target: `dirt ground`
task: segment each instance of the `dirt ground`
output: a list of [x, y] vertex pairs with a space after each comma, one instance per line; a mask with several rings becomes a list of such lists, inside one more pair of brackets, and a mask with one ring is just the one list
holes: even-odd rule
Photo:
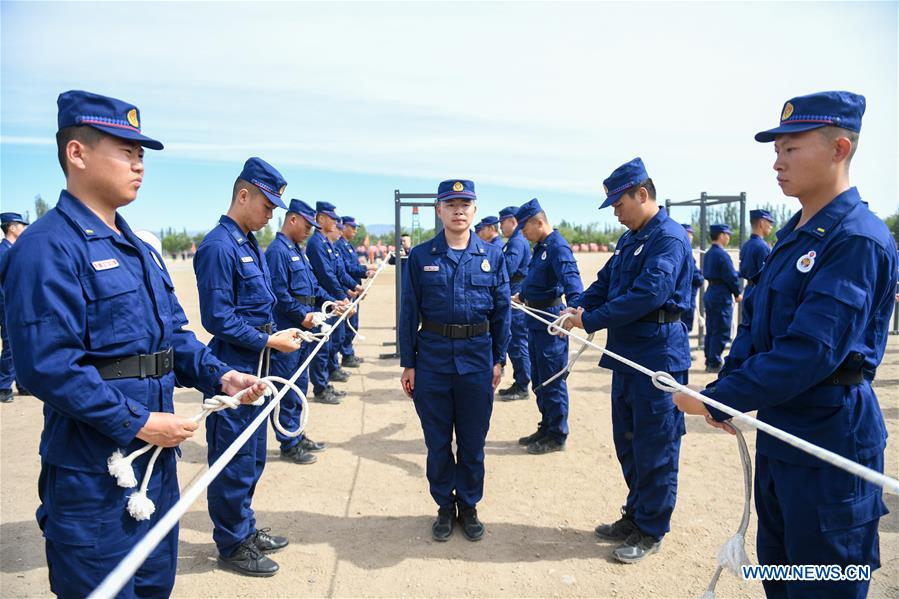
[[[487, 444], [485, 497], [478, 511], [488, 530], [482, 543], [469, 543], [460, 533], [441, 545], [430, 540], [430, 525], [436, 511], [427, 489], [423, 436], [412, 404], [400, 390], [398, 359], [378, 359], [394, 336], [394, 273], [391, 267], [380, 276], [361, 311], [363, 339], [355, 344], [365, 363], [342, 388], [350, 392], [342, 406], [310, 405], [309, 436], [330, 445], [313, 466], [298, 466], [280, 460], [273, 433], [269, 432], [269, 461], [253, 501], [259, 525], [290, 537], [291, 545], [275, 557], [282, 571], [271, 579], [248, 579], [217, 568], [204, 495], [181, 521], [179, 569], [175, 597], [397, 597], [699, 597], [715, 569], [717, 548], [737, 530], [743, 502], [739, 456], [735, 439], [690, 416], [682, 446], [677, 507], [660, 553], [637, 565], [622, 565], [609, 558], [613, 545], [596, 540], [592, 530], [597, 523], [615, 519], [626, 493], [612, 443], [609, 399], [611, 372], [597, 368], [598, 352], [588, 350], [569, 378], [571, 432], [566, 452], [529, 457], [516, 439], [533, 431], [538, 418], [535, 401], [496, 402]], [[42, 420], [39, 400], [17, 397], [14, 403], [0, 405], [0, 593], [5, 597], [50, 595], [42, 539], [33, 516], [37, 505], [38, 443]], [[875, 384], [891, 436], [885, 470], [894, 477], [899, 471], [899, 337], [892, 336]], [[880, 521], [882, 568], [873, 574], [870, 597], [899, 597], [899, 497], [884, 496], [892, 513]], [[180, 298], [195, 330], [204, 342], [209, 336], [200, 329], [196, 287], [190, 262], [170, 263]], [[206, 467], [205, 437], [201, 430], [183, 449], [179, 472], [182, 489]], [[762, 586], [724, 573], [718, 586], [718, 598], [761, 596]], [[201, 394], [192, 389], [176, 392], [176, 411], [186, 416], [197, 413]], [[588, 283], [608, 255], [579, 255], [580, 269]], [[708, 381], [698, 351], [690, 382]], [[753, 562], [756, 521], [754, 513], [748, 535], [748, 552]], [[509, 368], [502, 385], [512, 382]], [[746, 435], [754, 446], [755, 432]]]

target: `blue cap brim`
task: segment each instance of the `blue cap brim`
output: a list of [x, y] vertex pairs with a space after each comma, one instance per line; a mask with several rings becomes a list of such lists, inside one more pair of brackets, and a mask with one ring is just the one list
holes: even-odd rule
[[115, 137], [139, 142], [144, 147], [155, 150], [162, 150], [164, 147], [162, 143], [157, 140], [148, 137], [138, 132], [129, 129], [95, 124], [91, 123], [86, 125]]
[[316, 229], [320, 229], [320, 227], [313, 217], [306, 214], [301, 214], [302, 217], [311, 225]]
[[476, 201], [476, 195], [472, 194], [469, 192], [451, 192], [450, 194], [443, 196], [437, 198], [436, 201], [440, 202], [453, 200], [454, 199], [460, 199], [472, 201]]
[[624, 195], [624, 190], [622, 192], [608, 196], [605, 200], [600, 206], [599, 209], [603, 209], [610, 206], [616, 202]]
[[765, 143], [775, 141], [775, 136], [783, 134], [798, 133], [828, 126], [830, 126], [830, 123], [788, 123], [775, 128], [757, 133], [754, 137], [755, 141]]
[[257, 186], [257, 189], [263, 193], [266, 197], [270, 201], [278, 207], [286, 210], [287, 207], [279, 196], [273, 194], [262, 188]]
[[531, 217], [530, 216], [522, 220], [518, 220], [517, 223], [515, 231], [521, 231], [527, 222]]
[[335, 212], [331, 211], [324, 211], [324, 210], [316, 212], [330, 217], [336, 221], [340, 218]]

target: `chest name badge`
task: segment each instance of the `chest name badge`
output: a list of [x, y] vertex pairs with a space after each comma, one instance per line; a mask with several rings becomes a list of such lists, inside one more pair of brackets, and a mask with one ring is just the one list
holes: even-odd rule
[[253, 262], [253, 258], [249, 256], [244, 256], [240, 258], [243, 263], [251, 263]]
[[438, 272], [440, 269], [439, 265], [427, 265], [425, 266], [424, 267], [424, 271], [427, 272]]
[[642, 243], [635, 251], [633, 255], [636, 256], [638, 256], [642, 251], [644, 247], [644, 246]]
[[614, 255], [617, 256], [620, 254], [620, 249], [616, 249], [614, 252]]
[[505, 253], [507, 251], [508, 247], [509, 246], [504, 246], [502, 251]]
[[92, 262], [92, 265], [96, 271], [103, 271], [119, 267], [119, 264], [117, 260], [113, 258], [110, 259], [102, 260]]
[[327, 251], [330, 255], [332, 252], [330, 248], [327, 248]]
[[815, 261], [816, 253], [813, 249], [807, 253], [799, 258], [796, 263], [796, 268], [799, 272], [803, 273], [807, 273], [811, 270], [813, 266]]
[[547, 256], [547, 252], [545, 251], [544, 251], [541, 256], [541, 260], [546, 260]]
[[291, 256], [291, 261], [299, 261], [300, 259], [300, 257], [298, 256]]
[[485, 272], [490, 272], [491, 268], [489, 261], [486, 258], [482, 261], [481, 266], [481, 270]]

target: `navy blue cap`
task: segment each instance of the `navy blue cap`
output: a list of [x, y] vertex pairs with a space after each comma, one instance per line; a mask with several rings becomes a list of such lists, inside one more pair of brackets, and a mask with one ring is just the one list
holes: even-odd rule
[[349, 226], [356, 227], [358, 226], [354, 217], [350, 216], [343, 216], [341, 219], [342, 224], [345, 226]]
[[860, 133], [862, 118], [867, 104], [864, 96], [845, 91], [826, 91], [792, 98], [783, 105], [779, 127], [755, 134], [755, 140], [761, 142], [773, 142], [776, 136], [782, 134], [797, 133], [827, 126], [835, 126]]
[[499, 219], [495, 216], [489, 215], [485, 217], [479, 222], [475, 226], [475, 230], [476, 232], [487, 226], [493, 226], [499, 224]]
[[693, 234], [694, 234], [694, 231], [690, 223], [683, 223], [682, 225], [686, 232]]
[[162, 143], [141, 133], [140, 116], [139, 109], [133, 105], [114, 98], [79, 90], [70, 90], [59, 95], [57, 100], [58, 110], [58, 129], [74, 126], [86, 125], [118, 138], [133, 140], [150, 149], [160, 150], [164, 147]]
[[761, 209], [757, 209], [749, 211], [751, 221], [760, 219], [764, 219], [768, 221], [773, 224], [775, 221], [773, 217], [769, 211]]
[[245, 163], [239, 178], [249, 182], [256, 186], [272, 203], [281, 208], [287, 208], [282, 199], [287, 183], [281, 173], [271, 165], [260, 158], [256, 157], [250, 157]]
[[710, 227], [710, 234], [717, 234], [721, 233], [732, 234], [732, 230], [730, 229], [729, 225], [725, 224], [711, 224]]
[[542, 209], [537, 199], [535, 198], [520, 206], [515, 215], [517, 222], [516, 230], [521, 230], [524, 226], [527, 220], [541, 212]]
[[600, 209], [607, 207], [618, 201], [625, 191], [636, 185], [645, 181], [649, 178], [641, 158], [637, 157], [615, 169], [609, 177], [603, 181], [604, 190], [606, 194], [606, 198], [600, 207]]
[[515, 217], [516, 214], [519, 208], [518, 206], [509, 206], [499, 211], [499, 221], [502, 221], [506, 219], [511, 217]]
[[327, 202], [321, 201], [317, 201], [315, 208], [316, 212], [324, 214], [334, 219], [339, 222], [340, 217], [335, 213], [336, 207], [334, 204]]
[[438, 187], [436, 201], [446, 201], [459, 198], [475, 201], [476, 199], [475, 186], [473, 181], [461, 179], [452, 179], [441, 182]]
[[29, 225], [28, 221], [24, 219], [20, 213], [10, 212], [0, 213], [0, 224], [20, 223], [22, 224]]
[[289, 212], [295, 213], [301, 216], [315, 228], [320, 228], [315, 219], [315, 212], [313, 208], [306, 203], [298, 199], [291, 199], [288, 209]]

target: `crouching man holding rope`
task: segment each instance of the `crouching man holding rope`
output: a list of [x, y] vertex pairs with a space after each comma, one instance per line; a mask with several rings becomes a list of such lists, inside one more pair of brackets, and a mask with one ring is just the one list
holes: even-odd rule
[[[864, 97], [848, 92], [823, 92], [790, 99], [783, 107], [779, 127], [756, 134], [757, 142], [774, 142], [776, 178], [785, 195], [798, 198], [802, 207], [777, 234], [778, 242], [769, 254], [744, 307], [744, 318], [719, 378], [704, 390], [703, 395], [743, 412], [758, 410], [757, 419], [882, 473], [887, 430], [871, 382], [884, 354], [897, 274], [896, 248], [884, 223], [871, 212], [849, 180], [849, 164], [856, 149], [865, 105]], [[768, 435], [759, 434], [756, 446], [755, 504], [758, 514], [757, 553], [761, 565], [802, 565], [879, 566], [878, 521], [887, 512], [880, 487], [796, 449]], [[800, 581], [768, 580], [763, 583], [768, 597], [864, 597], [870, 581]], [[725, 427], [729, 416], [682, 392], [673, 398], [685, 413], [704, 415], [712, 426]]]
[[[604, 328], [608, 330], [607, 349], [657, 370], [664, 370], [680, 383], [686, 383], [690, 361], [688, 331], [680, 317], [691, 305], [692, 255], [686, 231], [657, 205], [655, 187], [639, 157], [616, 169], [604, 183], [607, 196], [601, 208], [612, 206], [618, 221], [629, 229], [619, 240], [613, 256], [598, 274], [597, 279], [566, 312], [565, 328], [580, 327], [591, 333]], [[614, 523], [598, 525], [595, 532], [600, 538], [621, 543], [613, 552], [614, 557], [623, 563], [636, 563], [659, 550], [662, 537], [668, 532], [676, 498], [680, 442], [685, 432], [683, 416], [673, 404], [670, 393], [657, 389], [649, 378], [604, 354], [599, 365], [612, 370], [612, 424], [615, 449], [629, 490], [621, 518]]]
[[[173, 386], [193, 386], [206, 393], [235, 393], [254, 384], [257, 378], [231, 370], [184, 328], [188, 324], [160, 255], [136, 236], [116, 210], [134, 202], [144, 174], [143, 147], [162, 150], [163, 144], [141, 134], [139, 109], [123, 101], [82, 91], [68, 91], [58, 96], [58, 156], [67, 181], [56, 207], [29, 227], [10, 251], [13, 259], [2, 262], [9, 330], [16, 370], [25, 385], [44, 403], [44, 425], [40, 443], [41, 467], [37, 519], [44, 536], [51, 591], [62, 597], [83, 597], [89, 594], [178, 499], [175, 451], [162, 449], [145, 492], [157, 508], [155, 515], [138, 522], [127, 511], [129, 496], [107, 472], [107, 457], [118, 450], [134, 451], [148, 443], [171, 449], [193, 435], [198, 423], [173, 414]], [[119, 597], [166, 597], [174, 587], [179, 533], [175, 527], [123, 587]], [[245, 401], [256, 401], [266, 387], [257, 385], [244, 396]], [[151, 457], [146, 456], [133, 464], [141, 478]]]
[[[272, 218], [274, 207], [286, 208], [281, 198], [287, 183], [276, 169], [262, 159], [253, 157], [247, 160], [241, 173], [235, 182], [229, 211], [199, 245], [194, 261], [203, 327], [214, 335], [209, 345], [214, 352], [242, 371], [268, 376], [270, 351], [294, 352], [301, 346], [293, 336], [274, 334], [273, 315], [275, 300], [267, 263], [252, 231], [260, 229]], [[210, 485], [207, 493], [209, 513], [214, 525], [213, 538], [219, 551], [218, 564], [242, 574], [252, 576], [273, 576], [279, 566], [264, 554], [282, 549], [289, 543], [285, 537], [268, 534], [268, 529], [257, 529], [251, 504], [256, 485], [265, 467], [267, 427], [261, 426]], [[208, 459], [210, 465], [228, 448], [258, 413], [259, 407], [244, 405], [236, 409], [213, 412], [206, 419]]]

